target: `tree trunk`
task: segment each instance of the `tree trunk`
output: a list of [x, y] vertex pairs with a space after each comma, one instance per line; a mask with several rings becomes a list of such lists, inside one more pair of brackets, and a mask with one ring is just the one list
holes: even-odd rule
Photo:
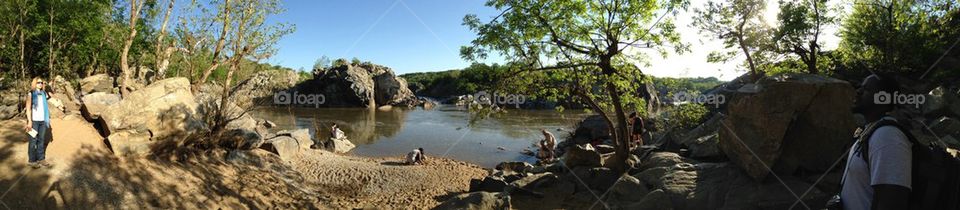
[[165, 38], [168, 21], [175, 4], [175, 0], [169, 0], [169, 4], [166, 10], [161, 26], [157, 40], [156, 48], [156, 54], [157, 58], [156, 63], [157, 74], [153, 77], [160, 79], [164, 78], [166, 75], [166, 68], [168, 67], [169, 61], [170, 53], [172, 53], [172, 47], [167, 47], [164, 49], [163, 39]]
[[53, 39], [53, 9], [52, 6], [48, 12], [49, 19], [48, 32], [48, 65], [48, 72], [52, 74], [54, 70], [53, 65], [54, 60], [53, 57], [54, 40]]
[[760, 77], [748, 48], [747, 47], [744, 42], [743, 39], [742, 33], [737, 32], [736, 36], [741, 49], [745, 55], [754, 81], [758, 80]]
[[225, 0], [224, 5], [224, 15], [222, 20], [223, 24], [219, 39], [215, 48], [213, 56], [213, 62], [211, 66], [206, 70], [204, 72], [200, 80], [197, 84], [201, 84], [206, 82], [212, 72], [217, 68], [218, 68], [221, 62], [219, 57], [223, 48], [225, 44], [225, 39], [230, 27], [230, 0]]
[[125, 39], [120, 58], [122, 79], [120, 86], [121, 97], [126, 97], [128, 94], [127, 86], [130, 79], [130, 71], [128, 63], [128, 56], [130, 48], [135, 37], [137, 33], [136, 27], [136, 23], [139, 17], [139, 12], [142, 7], [145, 0], [140, 0], [138, 4], [136, 0], [131, 0], [130, 17], [130, 24], [129, 22], [130, 31], [129, 36]]
[[[615, 84], [611, 81], [607, 81], [605, 87], [608, 93], [611, 97], [611, 101], [614, 106], [614, 114], [616, 118], [616, 122], [615, 123], [608, 121], [608, 127], [615, 128], [612, 135], [616, 143], [615, 157], [612, 159], [616, 162], [611, 163], [610, 168], [620, 173], [624, 173], [627, 171], [626, 160], [628, 159], [630, 152], [630, 138], [626, 124], [626, 118], [625, 111], [623, 107], [619, 92], [616, 88]], [[612, 56], [606, 57], [602, 57], [599, 65], [604, 75], [612, 76], [616, 74], [616, 69], [612, 66], [611, 61]]]

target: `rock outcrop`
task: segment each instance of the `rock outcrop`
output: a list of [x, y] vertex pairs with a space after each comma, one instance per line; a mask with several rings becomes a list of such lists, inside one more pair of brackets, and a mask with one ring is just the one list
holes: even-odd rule
[[174, 137], [180, 137], [189, 135], [206, 127], [198, 113], [198, 104], [190, 89], [190, 82], [185, 78], [169, 78], [157, 82], [131, 93], [122, 100], [107, 107], [108, 112], [102, 112], [100, 116], [103, 120], [105, 133], [109, 142], [115, 153], [122, 155], [128, 154], [137, 156], [149, 154], [150, 150], [146, 146], [159, 141]]
[[356, 65], [347, 64], [326, 69], [316, 71], [313, 79], [305, 81], [291, 89], [299, 94], [324, 94], [325, 102], [320, 106], [329, 107], [359, 107], [374, 108], [386, 105], [397, 106], [410, 106], [419, 105], [419, 101], [408, 88], [404, 79], [396, 76], [390, 68], [372, 64], [366, 64]]
[[270, 70], [266, 71], [261, 71], [251, 75], [248, 79], [238, 82], [236, 87], [235, 87], [237, 95], [245, 96], [238, 99], [247, 100], [242, 103], [252, 103], [252, 105], [267, 105], [272, 104], [274, 95], [278, 92], [283, 91], [295, 86], [300, 80], [299, 76], [295, 71], [279, 70]]
[[775, 173], [792, 174], [798, 170], [813, 172], [824, 172], [846, 152], [845, 146], [849, 144], [855, 128], [851, 107], [855, 92], [849, 83], [840, 80], [814, 75], [784, 75], [765, 78], [758, 82], [759, 91], [752, 93], [737, 93], [727, 106], [727, 116], [721, 122], [719, 128], [719, 147], [730, 160], [745, 170], [747, 174], [757, 180], [763, 180], [772, 169]]
[[80, 93], [84, 95], [96, 92], [101, 92], [112, 93], [114, 89], [114, 79], [106, 74], [98, 74], [89, 77], [83, 78], [80, 82]]
[[475, 192], [473, 193], [469, 193], [456, 196], [442, 203], [433, 209], [444, 210], [449, 209], [472, 210], [502, 210], [511, 209], [508, 198], [501, 193], [483, 192]]
[[96, 92], [94, 93], [88, 94], [81, 97], [81, 112], [85, 119], [89, 121], [93, 121], [100, 120], [102, 113], [104, 113], [108, 107], [119, 102], [121, 100], [119, 95], [105, 92]]

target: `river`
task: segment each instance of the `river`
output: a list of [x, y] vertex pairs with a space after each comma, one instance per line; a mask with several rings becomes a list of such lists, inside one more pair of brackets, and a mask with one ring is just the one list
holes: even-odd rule
[[[478, 119], [471, 123], [472, 114], [464, 108], [450, 105], [439, 105], [432, 109], [414, 108], [397, 108], [387, 111], [371, 110], [360, 108], [305, 108], [283, 107], [260, 107], [253, 112], [254, 116], [270, 120], [278, 125], [274, 131], [287, 129], [304, 128], [310, 129], [310, 133], [324, 138], [329, 136], [329, 126], [336, 122], [357, 147], [350, 152], [356, 155], [376, 157], [389, 156], [401, 156], [421, 146], [428, 156], [441, 156], [472, 163], [485, 167], [490, 168], [503, 161], [517, 161], [536, 162], [535, 158], [520, 153], [525, 149], [537, 151], [533, 144], [544, 137], [538, 129], [547, 129], [560, 139], [572, 131], [572, 126], [589, 114], [581, 110], [567, 110], [560, 112], [553, 110], [534, 110], [512, 109], [506, 113]], [[320, 133], [315, 131], [320, 127]]]

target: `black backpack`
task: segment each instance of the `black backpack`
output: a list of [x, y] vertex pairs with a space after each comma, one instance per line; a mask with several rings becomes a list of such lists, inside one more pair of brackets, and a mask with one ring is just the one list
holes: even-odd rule
[[945, 150], [946, 146], [939, 142], [933, 142], [929, 145], [919, 143], [911, 133], [895, 120], [883, 119], [863, 133], [865, 138], [860, 143], [859, 151], [865, 161], [869, 163], [868, 145], [870, 137], [876, 129], [885, 126], [895, 126], [904, 133], [912, 144], [912, 188], [909, 201], [910, 209], [924, 209], [955, 210], [960, 209], [960, 159], [954, 157]]

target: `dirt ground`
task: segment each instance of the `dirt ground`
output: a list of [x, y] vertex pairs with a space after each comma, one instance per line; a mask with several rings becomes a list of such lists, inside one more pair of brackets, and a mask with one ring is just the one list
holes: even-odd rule
[[52, 141], [48, 145], [46, 156], [52, 167], [36, 169], [27, 166], [27, 139], [22, 120], [0, 121], [0, 199], [0, 209], [141, 209], [145, 208], [180, 209], [341, 209], [363, 208], [384, 209], [426, 209], [434, 207], [446, 198], [468, 190], [470, 178], [482, 178], [487, 172], [478, 166], [448, 159], [428, 158], [425, 165], [413, 166], [402, 165], [402, 157], [372, 158], [339, 155], [327, 152], [308, 150], [289, 161], [282, 161], [274, 154], [261, 150], [230, 152], [223, 150], [208, 151], [182, 161], [173, 161], [157, 158], [116, 158], [110, 151], [93, 126], [76, 115], [60, 119], [52, 119]]

